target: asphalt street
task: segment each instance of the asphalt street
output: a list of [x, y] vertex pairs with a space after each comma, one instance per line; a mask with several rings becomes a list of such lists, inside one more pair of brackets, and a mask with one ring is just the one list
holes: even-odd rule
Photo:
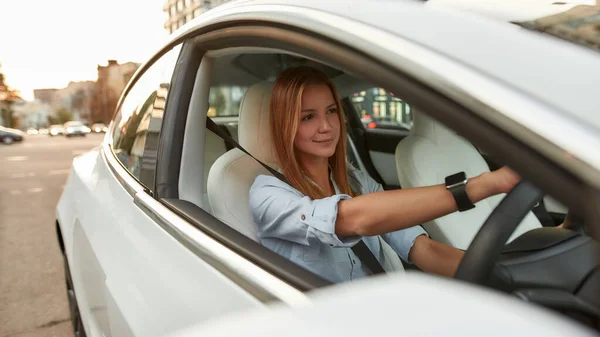
[[0, 337], [60, 337], [73, 336], [65, 288], [63, 263], [55, 232], [55, 211], [57, 203], [70, 170], [71, 162], [74, 157], [100, 144], [103, 134], [91, 134], [85, 137], [67, 138], [62, 136], [52, 137], [45, 135], [28, 135], [23, 142], [10, 145], [0, 145]]

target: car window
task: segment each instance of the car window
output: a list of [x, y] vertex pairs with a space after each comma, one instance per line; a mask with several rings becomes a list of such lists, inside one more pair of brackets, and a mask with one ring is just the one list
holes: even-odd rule
[[234, 116], [238, 116], [241, 100], [247, 89], [245, 86], [214, 86], [210, 88], [209, 99], [209, 105], [208, 116], [211, 117]]
[[[211, 87], [209, 97], [209, 105], [208, 116], [228, 134], [238, 142], [238, 117], [242, 99], [247, 89], [245, 86], [218, 86]], [[205, 137], [204, 166], [205, 164], [204, 175], [204, 184], [203, 191], [207, 191], [207, 186], [208, 174], [212, 166], [217, 159], [231, 148], [225, 141], [211, 131], [206, 129]], [[205, 210], [212, 213], [206, 193], [205, 192], [204, 199]]]
[[380, 128], [387, 129], [410, 130], [413, 124], [412, 114], [410, 105], [392, 93], [382, 88], [369, 88], [369, 89], [354, 93], [350, 96], [350, 100], [359, 114], [365, 128]]
[[177, 46], [164, 55], [146, 70], [126, 95], [114, 119], [113, 150], [122, 165], [148, 189], [153, 189], [156, 166], [156, 157], [164, 107], [169, 89], [171, 79], [181, 47]]
[[245, 86], [227, 85], [229, 86], [222, 85], [211, 87], [209, 95], [209, 108], [207, 114], [208, 117], [212, 118], [219, 124], [237, 141], [238, 139], [238, 122], [239, 110], [243, 96], [248, 88]]

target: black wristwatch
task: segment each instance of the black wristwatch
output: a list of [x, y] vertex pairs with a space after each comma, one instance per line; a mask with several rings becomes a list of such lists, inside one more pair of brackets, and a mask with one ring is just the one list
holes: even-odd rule
[[468, 180], [466, 176], [465, 172], [461, 172], [448, 176], [445, 179], [446, 189], [451, 192], [453, 196], [459, 211], [461, 212], [469, 210], [475, 207], [469, 198], [466, 192], [466, 185]]

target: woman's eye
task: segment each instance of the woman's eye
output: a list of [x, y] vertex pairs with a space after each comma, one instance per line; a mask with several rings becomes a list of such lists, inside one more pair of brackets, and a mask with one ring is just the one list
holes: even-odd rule
[[302, 121], [307, 121], [313, 118], [313, 115], [311, 114], [309, 114], [305, 116], [302, 118]]
[[327, 111], [330, 115], [331, 114], [336, 113], [337, 112], [337, 108], [332, 108]]

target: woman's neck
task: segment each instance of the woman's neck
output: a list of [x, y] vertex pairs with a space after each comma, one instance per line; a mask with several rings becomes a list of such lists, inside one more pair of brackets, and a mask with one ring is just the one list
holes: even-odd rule
[[328, 195], [333, 195], [334, 191], [330, 180], [329, 167], [329, 163], [327, 158], [316, 158], [312, 160], [305, 160], [301, 162], [301, 166], [304, 172]]

